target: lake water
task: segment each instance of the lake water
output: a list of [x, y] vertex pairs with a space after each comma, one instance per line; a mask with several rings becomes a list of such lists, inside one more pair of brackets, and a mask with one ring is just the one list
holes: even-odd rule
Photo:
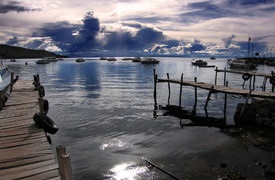
[[[200, 120], [190, 125], [191, 120], [187, 118], [179, 118], [170, 114], [165, 110], [158, 107], [168, 105], [168, 91], [167, 83], [157, 83], [157, 106], [155, 106], [153, 95], [154, 86], [153, 77], [153, 69], [156, 69], [159, 78], [166, 78], [166, 72], [174, 79], [180, 79], [183, 72], [183, 79], [193, 81], [195, 76], [200, 81], [214, 83], [215, 73], [214, 68], [201, 68], [190, 65], [190, 59], [182, 58], [159, 57], [160, 63], [156, 65], [144, 65], [127, 61], [122, 61], [120, 57], [116, 62], [101, 61], [96, 58], [86, 58], [86, 62], [77, 64], [73, 58], [45, 65], [37, 65], [34, 60], [18, 60], [14, 63], [6, 62], [19, 78], [31, 80], [35, 74], [39, 74], [42, 85], [45, 87], [46, 95], [50, 105], [48, 116], [57, 123], [60, 129], [55, 135], [51, 135], [53, 151], [57, 145], [64, 145], [70, 155], [74, 178], [79, 179], [172, 179], [169, 175], [149, 165], [144, 159], [145, 158], [181, 179], [217, 179], [223, 177], [247, 177], [251, 179], [264, 177], [263, 169], [259, 164], [268, 163], [273, 156], [270, 152], [256, 146], [250, 140], [259, 135], [258, 133], [241, 127], [235, 127], [233, 117], [237, 103], [245, 102], [245, 98], [235, 95], [228, 95], [226, 115], [224, 115], [224, 94], [212, 94], [211, 99], [208, 104], [207, 113], [210, 118], [206, 118], [204, 105], [209, 91], [198, 89], [198, 99], [196, 109], [196, 115]], [[194, 103], [194, 87], [183, 87], [182, 94], [181, 106], [190, 113], [193, 109]], [[179, 106], [180, 85], [171, 84], [171, 95], [169, 104]], [[243, 82], [240, 74], [227, 74], [228, 85], [241, 88]], [[220, 69], [227, 68], [226, 59], [207, 60], [209, 65], [214, 64]], [[257, 72], [267, 72], [274, 71], [275, 67], [259, 66]], [[262, 79], [258, 78], [256, 82], [256, 89], [261, 91]], [[218, 73], [218, 84], [223, 84], [223, 73]], [[222, 121], [227, 127], [219, 126], [220, 123], [206, 123], [211, 121]], [[266, 91], [270, 91], [269, 82]], [[268, 135], [264, 140], [270, 140]], [[249, 88], [247, 83], [244, 88]], [[221, 120], [225, 116], [225, 121]]]

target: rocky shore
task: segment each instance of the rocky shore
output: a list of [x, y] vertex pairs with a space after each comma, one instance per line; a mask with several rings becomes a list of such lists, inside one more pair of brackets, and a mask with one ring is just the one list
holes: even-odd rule
[[236, 111], [234, 115], [234, 119], [236, 123], [250, 123], [255, 124], [259, 126], [265, 126], [275, 128], [275, 100], [267, 99], [253, 98], [251, 103], [245, 105], [242, 115], [240, 116], [242, 109], [244, 105], [243, 103], [238, 104]]

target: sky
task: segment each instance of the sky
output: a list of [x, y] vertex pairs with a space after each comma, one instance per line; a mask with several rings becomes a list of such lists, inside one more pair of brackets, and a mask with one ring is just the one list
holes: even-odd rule
[[97, 1], [87, 0], [83, 1], [77, 0], [0, 0], [0, 44], [5, 44], [35, 49], [42, 49], [71, 56], [117, 56], [156, 55], [198, 57], [205, 56], [230, 57], [253, 56], [256, 52], [261, 56], [269, 57], [274, 55], [275, 49], [275, 0], [158, 0], [154, 1], [144, 0], [101, 0]]

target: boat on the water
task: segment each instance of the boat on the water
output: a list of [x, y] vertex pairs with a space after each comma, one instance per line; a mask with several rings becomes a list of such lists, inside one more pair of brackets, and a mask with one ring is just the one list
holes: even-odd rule
[[10, 93], [11, 76], [11, 72], [10, 74], [8, 67], [2, 64], [0, 64], [0, 95], [1, 93], [0, 100], [0, 109], [1, 111], [5, 104], [5, 103], [7, 100]]
[[209, 60], [215, 60], [217, 59], [213, 56], [209, 58], [211, 59]]
[[79, 62], [85, 62], [85, 59], [83, 58], [78, 58], [74, 61]]
[[232, 69], [236, 68], [243, 69], [253, 70], [257, 68], [257, 65], [251, 62], [248, 61], [250, 60], [240, 59], [229, 59], [228, 61], [230, 68], [234, 68]]
[[107, 61], [117, 61], [117, 59], [113, 57], [109, 58], [107, 58]]
[[198, 60], [194, 60], [190, 63], [193, 65], [198, 66], [206, 66], [207, 64], [207, 62], [201, 59], [196, 59]]
[[100, 60], [108, 60], [108, 58], [106, 57], [100, 57], [99, 61]]
[[132, 59], [132, 62], [141, 62], [141, 58], [140, 57], [136, 57]]
[[49, 61], [44, 59], [40, 59], [42, 60], [38, 60], [37, 59], [36, 64], [49, 64]]
[[59, 60], [55, 58], [57, 57], [44, 57], [41, 59], [46, 61], [53, 62], [57, 62]]
[[152, 57], [145, 57], [147, 58], [143, 58], [140, 62], [143, 64], [158, 64], [160, 61]]

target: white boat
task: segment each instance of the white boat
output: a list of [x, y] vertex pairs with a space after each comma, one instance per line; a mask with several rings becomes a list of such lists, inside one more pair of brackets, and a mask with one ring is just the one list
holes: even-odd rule
[[1, 65], [0, 66], [0, 90], [1, 94], [0, 101], [0, 110], [2, 110], [2, 108], [3, 108], [6, 101], [7, 100], [10, 93], [11, 76], [11, 73], [9, 71], [7, 66]]
[[230, 68], [234, 68], [232, 69], [236, 68], [245, 69], [253, 70], [257, 68], [257, 66], [255, 64], [251, 63], [247, 60], [243, 59], [232, 59], [228, 60], [228, 61]]
[[190, 63], [192, 63], [192, 65], [199, 66], [206, 66], [207, 64], [207, 62], [201, 59], [196, 59], [198, 60], [194, 60]]
[[78, 58], [74, 61], [79, 62], [85, 62], [85, 59], [81, 58]]
[[142, 64], [158, 64], [160, 61], [152, 57], [145, 57], [147, 58], [143, 58], [141, 61]]

